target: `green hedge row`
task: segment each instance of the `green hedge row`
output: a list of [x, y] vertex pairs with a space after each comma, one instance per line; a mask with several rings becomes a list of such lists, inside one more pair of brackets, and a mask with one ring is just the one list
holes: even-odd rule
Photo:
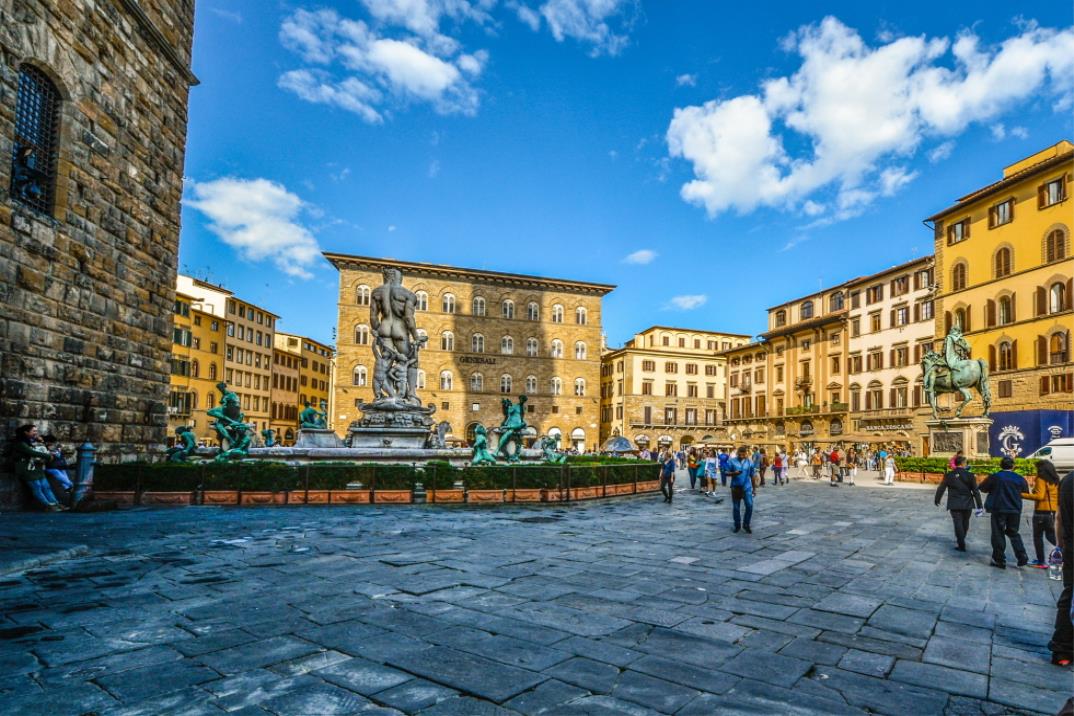
[[[896, 468], [901, 472], [945, 473], [949, 470], [949, 458], [932, 457], [928, 458], [916, 457], [895, 457]], [[1000, 458], [990, 458], [986, 459], [971, 459], [967, 466], [970, 471], [978, 475], [987, 475], [1000, 470]], [[1017, 457], [1015, 461], [1014, 471], [1026, 476], [1036, 475], [1036, 461]]]
[[101, 491], [160, 491], [229, 490], [270, 491], [304, 490], [309, 489], [345, 489], [349, 483], [359, 482], [369, 489], [413, 489], [414, 482], [421, 482], [426, 489], [452, 489], [460, 480], [467, 489], [507, 489], [513, 486], [520, 489], [553, 488], [564, 486], [581, 487], [628, 483], [658, 479], [659, 466], [653, 463], [627, 461], [613, 464], [582, 464], [562, 466], [538, 465], [455, 467], [446, 462], [432, 462], [421, 468], [405, 465], [320, 463], [298, 466], [272, 462], [192, 463], [142, 463], [100, 464], [95, 468], [94, 487]]

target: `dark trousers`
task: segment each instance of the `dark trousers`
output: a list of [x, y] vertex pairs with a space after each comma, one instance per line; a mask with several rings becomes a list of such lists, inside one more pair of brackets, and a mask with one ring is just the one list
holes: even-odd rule
[[721, 485], [726, 487], [727, 483], [727, 477], [726, 472], [721, 470], [720, 473]]
[[1066, 555], [1063, 567], [1063, 588], [1058, 601], [1054, 632], [1050, 642], [1049, 647], [1055, 656], [1066, 658], [1074, 658], [1074, 627], [1071, 620], [1071, 612], [1072, 592], [1074, 592], [1074, 559]]
[[972, 511], [968, 509], [949, 510], [953, 521], [955, 535], [957, 544], [960, 549], [966, 549], [965, 539], [968, 531]]
[[690, 488], [691, 490], [695, 489], [698, 474], [696, 468], [690, 468], [689, 470]]
[[782, 479], [785, 483], [785, 478], [782, 477], [782, 472], [784, 468], [780, 467], [773, 467], [773, 476], [775, 484], [777, 485], [781, 484]]
[[673, 494], [672, 488], [673, 486], [674, 476], [666, 476], [662, 475], [660, 479], [660, 489], [664, 496], [666, 501], [671, 502]]
[[767, 467], [762, 465], [759, 470], [760, 480], [760, 485], [763, 486], [765, 485], [765, 478]]
[[[733, 499], [733, 514], [734, 526], [737, 529], [743, 526], [750, 527], [751, 520], [753, 509], [753, 497], [752, 492], [745, 492], [741, 499]], [[740, 504], [745, 502], [745, 510], [744, 515], [740, 514]]]
[[1043, 542], [1045, 538], [1054, 546], [1056, 543], [1056, 536], [1054, 527], [1055, 521], [1055, 512], [1035, 512], [1032, 520], [1033, 538], [1036, 560], [1040, 562], [1044, 562], [1046, 558]]
[[1024, 563], [1028, 561], [1028, 555], [1019, 532], [1020, 513], [1014, 512], [992, 512], [991, 517], [991, 533], [992, 559], [996, 564], [1005, 565], [1006, 538], [1009, 538], [1018, 563]]

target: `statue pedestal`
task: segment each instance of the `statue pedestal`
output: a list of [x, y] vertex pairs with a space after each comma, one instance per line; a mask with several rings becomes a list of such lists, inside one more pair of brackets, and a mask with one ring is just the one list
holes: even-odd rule
[[962, 450], [967, 459], [989, 458], [989, 429], [993, 422], [989, 417], [964, 417], [946, 419], [932, 419], [925, 421], [929, 434], [930, 456], [939, 457], [949, 457]]
[[430, 439], [433, 423], [431, 415], [435, 412], [435, 406], [423, 407], [389, 399], [384, 399], [370, 403], [362, 403], [358, 406], [363, 414], [362, 418], [350, 424], [348, 442], [351, 448], [373, 448], [403, 449], [424, 448]]
[[293, 447], [298, 448], [341, 448], [345, 447], [342, 440], [331, 430], [327, 429], [319, 429], [303, 428], [298, 431], [298, 437]]

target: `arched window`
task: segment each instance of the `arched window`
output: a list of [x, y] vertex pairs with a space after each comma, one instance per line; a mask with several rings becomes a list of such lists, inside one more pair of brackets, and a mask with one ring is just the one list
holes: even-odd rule
[[451, 371], [445, 370], [440, 373], [440, 390], [452, 390], [453, 386], [453, 376]]
[[577, 378], [574, 383], [574, 395], [580, 397], [585, 396], [586, 386], [586, 381], [582, 378]]
[[356, 304], [362, 306], [368, 306], [370, 303], [371, 288], [366, 285], [359, 285], [356, 289]]
[[844, 307], [845, 298], [843, 292], [838, 292], [831, 295], [829, 301], [830, 305], [829, 310], [833, 312], [840, 310]]
[[486, 302], [485, 298], [478, 296], [473, 299], [472, 304], [472, 314], [475, 316], [486, 316]]
[[1062, 332], [1055, 332], [1049, 340], [1049, 363], [1054, 365], [1069, 362], [1069, 354], [1068, 333]]
[[30, 65], [23, 65], [19, 70], [17, 95], [14, 119], [14, 134], [11, 176], [11, 197], [47, 215], [52, 213], [55, 195], [57, 159], [59, 139], [59, 119], [60, 95], [52, 81], [40, 70]]
[[584, 307], [576, 307], [576, 323], [580, 325], [587, 325], [587, 309]]
[[368, 376], [366, 367], [362, 365], [357, 365], [353, 371], [353, 385], [359, 387], [365, 387], [367, 384]]
[[509, 336], [504, 336], [501, 340], [501, 354], [506, 355], [512, 355], [514, 347], [513, 338]]
[[476, 333], [478, 334], [473, 334], [471, 342], [471, 351], [475, 353], [484, 353], [485, 349], [485, 338], [482, 334]]
[[456, 310], [456, 300], [454, 294], [449, 293], [445, 293], [442, 298], [442, 311], [445, 313], [454, 314]]
[[474, 372], [470, 378], [470, 389], [475, 392], [479, 392], [484, 389], [483, 380], [483, 375], [479, 372]]
[[1060, 229], [1052, 230], [1046, 237], [1045, 242], [1045, 261], [1048, 263], [1064, 259], [1067, 255], [1067, 251], [1066, 232]]
[[781, 309], [776, 312], [775, 317], [775, 327], [781, 327], [786, 325], [786, 311]]
[[209, 363], [209, 371], [208, 378], [211, 380], [216, 380], [218, 372], [217, 364], [214, 362]]
[[526, 339], [526, 354], [530, 357], [535, 357], [539, 355], [539, 341], [535, 338], [531, 337]]
[[804, 320], [808, 319], [813, 317], [813, 305], [812, 301], [804, 301], [800, 306], [800, 318]]
[[1049, 313], [1056, 313], [1064, 310], [1067, 302], [1066, 291], [1066, 286], [1061, 282], [1056, 282], [1049, 288]]
[[449, 331], [444, 331], [441, 336], [441, 350], [446, 351], [454, 351], [454, 337], [453, 333]]
[[1003, 341], [999, 344], [998, 351], [998, 370], [1010, 370], [1014, 368], [1014, 355], [1012, 343], [1008, 341]]
[[951, 277], [952, 290], [956, 291], [961, 290], [966, 288], [967, 280], [967, 265], [960, 262], [953, 267]]
[[426, 375], [424, 370], [417, 370], [416, 383], [416, 387], [419, 389], [425, 389], [426, 385]]
[[575, 343], [575, 358], [579, 360], [585, 360], [587, 356], [587, 351], [586, 344], [580, 340]]
[[555, 323], [563, 323], [564, 317], [564, 310], [563, 306], [559, 304], [552, 305], [552, 316], [551, 320]]
[[428, 311], [428, 293], [422, 290], [420, 290], [415, 293], [416, 299], [416, 309], [422, 311]]
[[513, 319], [515, 316], [515, 303], [511, 300], [507, 299], [502, 302], [501, 309], [502, 317], [506, 319]]
[[198, 378], [200, 377], [200, 364], [198, 360], [194, 359], [191, 363], [191, 377]]
[[557, 377], [553, 377], [550, 382], [551, 392], [552, 396], [558, 396], [562, 394], [562, 382], [561, 378]]
[[465, 430], [465, 439], [467, 443], [472, 444], [476, 439], [476, 428], [481, 424], [477, 422], [473, 422], [468, 424]]
[[530, 375], [525, 378], [525, 390], [527, 394], [535, 394], [537, 391], [537, 380], [536, 376]]
[[527, 316], [528, 320], [535, 321], [539, 320], [540, 315], [540, 311], [539, 306], [536, 302], [529, 302], [527, 305]]
[[1013, 300], [1011, 296], [1001, 296], [998, 301], [998, 324], [1005, 325], [1012, 323], [1014, 319], [1014, 315]]
[[355, 327], [354, 334], [354, 342], [358, 345], [369, 345], [370, 331], [368, 326], [364, 324], [360, 324]]
[[994, 276], [997, 278], [1007, 276], [1011, 273], [1012, 267], [1012, 250], [1008, 247], [1002, 247], [994, 254]]
[[564, 347], [562, 341], [558, 339], [554, 339], [551, 343], [551, 356], [554, 358], [563, 358], [564, 352]]
[[512, 390], [512, 377], [507, 374], [501, 375], [500, 388], [501, 393], [510, 393]]
[[206, 408], [212, 407], [216, 405], [215, 393], [210, 391], [206, 393], [205, 401]]
[[963, 330], [965, 330], [967, 326], [967, 322], [966, 309], [962, 308], [959, 308], [954, 311], [952, 325], [958, 327]]

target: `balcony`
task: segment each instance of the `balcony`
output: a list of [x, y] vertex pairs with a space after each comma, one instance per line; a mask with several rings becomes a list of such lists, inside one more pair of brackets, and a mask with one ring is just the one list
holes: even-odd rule
[[800, 390], [808, 388], [812, 386], [813, 382], [811, 377], [806, 376], [797, 379], [795, 383], [796, 388]]
[[821, 412], [819, 406], [815, 405], [809, 405], [807, 406], [793, 406], [786, 408], [785, 412], [788, 416], [816, 414]]

